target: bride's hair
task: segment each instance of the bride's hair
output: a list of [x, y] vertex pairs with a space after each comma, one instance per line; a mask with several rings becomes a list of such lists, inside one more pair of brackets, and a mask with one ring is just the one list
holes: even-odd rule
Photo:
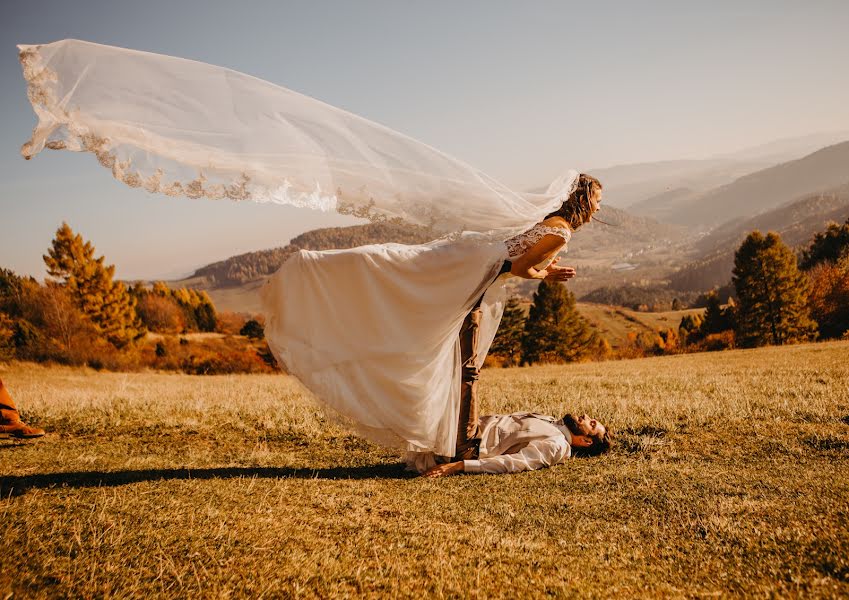
[[601, 191], [603, 186], [599, 180], [587, 174], [579, 174], [575, 189], [563, 203], [558, 210], [546, 215], [545, 219], [555, 216], [559, 216], [566, 220], [573, 232], [590, 219], [592, 212], [590, 200]]

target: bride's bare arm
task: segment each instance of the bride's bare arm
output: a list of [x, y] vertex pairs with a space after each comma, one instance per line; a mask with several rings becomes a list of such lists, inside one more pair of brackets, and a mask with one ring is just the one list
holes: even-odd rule
[[555, 281], [562, 281], [575, 277], [575, 270], [570, 267], [556, 267], [557, 258], [545, 269], [537, 270], [533, 266], [552, 258], [565, 244], [563, 238], [553, 234], [546, 234], [533, 247], [512, 262], [511, 274], [528, 279]]

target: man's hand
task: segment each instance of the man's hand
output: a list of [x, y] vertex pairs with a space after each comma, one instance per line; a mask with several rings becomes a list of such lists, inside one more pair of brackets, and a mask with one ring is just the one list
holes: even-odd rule
[[548, 281], [565, 281], [576, 276], [576, 270], [572, 267], [560, 267], [555, 265], [559, 260], [559, 256], [552, 261], [552, 262], [545, 270], [547, 273], [543, 280]]
[[464, 471], [464, 465], [463, 461], [449, 463], [436, 465], [423, 473], [421, 477], [427, 477], [432, 478], [456, 474], [460, 473]]

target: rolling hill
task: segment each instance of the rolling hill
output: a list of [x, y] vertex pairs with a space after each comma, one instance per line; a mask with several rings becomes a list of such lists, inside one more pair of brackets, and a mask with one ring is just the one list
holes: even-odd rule
[[[665, 190], [626, 211], [611, 205], [608, 184], [599, 218], [608, 224], [594, 222], [581, 228], [571, 240], [564, 263], [577, 267], [578, 275], [568, 286], [580, 298], [599, 288], [623, 286], [663, 287], [683, 291], [702, 291], [728, 282], [735, 249], [748, 232], [754, 229], [779, 231], [789, 245], [804, 244], [830, 220], [844, 221], [849, 210], [849, 141], [821, 149], [803, 158], [751, 173], [705, 193], [688, 186]], [[386, 242], [423, 243], [431, 237], [421, 228], [382, 224], [317, 229], [297, 236], [287, 246], [239, 255], [198, 269], [191, 277], [170, 284], [207, 290], [219, 309], [255, 313], [259, 307], [257, 292], [265, 277], [274, 272], [288, 255], [300, 249], [331, 249]], [[647, 173], [715, 177], [725, 168], [743, 163], [718, 159], [714, 161], [674, 161], [619, 167], [620, 182], [636, 182]], [[529, 297], [535, 282], [518, 281], [511, 283], [513, 293]], [[714, 228], [707, 234], [695, 235], [694, 223]], [[673, 223], [662, 223], [644, 214], [677, 221]]]
[[348, 248], [375, 243], [392, 242], [412, 244], [427, 242], [432, 238], [424, 229], [416, 226], [403, 226], [380, 223], [371, 223], [357, 226], [324, 228], [309, 231], [292, 238], [287, 246], [242, 254], [199, 268], [188, 278], [180, 282], [211, 287], [228, 287], [239, 286], [262, 277], [268, 276], [277, 270], [287, 256], [300, 249], [317, 250]]
[[670, 215], [674, 214], [678, 206], [688, 203], [698, 196], [700, 192], [688, 187], [679, 187], [670, 189], [629, 206], [628, 210], [633, 214], [650, 217], [662, 222], [667, 222]]
[[805, 157], [752, 173], [676, 206], [665, 218], [670, 222], [710, 229], [732, 220], [749, 218], [785, 204], [813, 191], [829, 189], [849, 182], [849, 142], [844, 142], [818, 150]]
[[671, 287], [681, 290], [704, 290], [728, 283], [731, 277], [735, 251], [749, 232], [756, 229], [763, 231], [777, 231], [788, 245], [797, 247], [807, 245], [815, 233], [824, 229], [829, 221], [844, 222], [849, 215], [849, 183], [824, 192], [806, 195], [788, 204], [745, 220], [730, 221], [696, 242], [694, 248], [697, 259], [681, 268], [671, 276]]
[[[661, 224], [649, 218], [635, 216], [610, 206], [605, 206], [598, 216], [611, 225], [592, 223], [581, 228], [570, 242], [567, 261], [578, 268], [580, 277], [569, 284], [578, 296], [594, 288], [667, 273], [680, 264], [680, 246], [688, 240], [688, 229], [677, 225]], [[219, 310], [254, 313], [259, 309], [258, 289], [265, 278], [276, 270], [286, 257], [300, 249], [316, 250], [353, 247], [372, 243], [395, 242], [416, 244], [429, 241], [430, 236], [421, 228], [383, 224], [368, 224], [356, 226], [313, 230], [296, 237], [286, 247], [257, 251], [236, 256], [199, 268], [190, 278], [168, 283], [173, 287], [191, 287], [207, 291]], [[532, 288], [518, 284], [514, 290], [521, 295], [529, 295]], [[617, 271], [614, 267], [623, 264], [630, 265], [627, 271]]]
[[[728, 153], [696, 160], [671, 160], [620, 165], [604, 168], [591, 169], [587, 172], [599, 178], [605, 186], [607, 202], [619, 208], [627, 208], [631, 213], [663, 220], [665, 211], [672, 206], [686, 201], [687, 197], [670, 198], [667, 194], [676, 190], [688, 188], [698, 195], [751, 173], [806, 156], [820, 149], [849, 139], [849, 131], [837, 132], [823, 132], [776, 140]], [[659, 201], [663, 206], [660, 212], [652, 212], [652, 205]], [[636, 206], [645, 202], [646, 206], [641, 209]]]
[[612, 205], [646, 216], [655, 216], [650, 213], [633, 211], [633, 207], [672, 190], [687, 188], [699, 193], [707, 191], [716, 186], [718, 182], [730, 181], [749, 173], [774, 165], [776, 162], [761, 160], [744, 160], [720, 158], [716, 159], [664, 161], [623, 165], [600, 169], [593, 169], [587, 172], [598, 178], [605, 187], [605, 200]]

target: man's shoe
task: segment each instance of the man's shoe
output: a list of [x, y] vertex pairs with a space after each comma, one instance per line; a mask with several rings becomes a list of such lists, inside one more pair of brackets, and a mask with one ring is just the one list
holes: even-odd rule
[[28, 426], [23, 421], [0, 421], [0, 436], [27, 439], [40, 437], [45, 435], [45, 431], [42, 429]]

